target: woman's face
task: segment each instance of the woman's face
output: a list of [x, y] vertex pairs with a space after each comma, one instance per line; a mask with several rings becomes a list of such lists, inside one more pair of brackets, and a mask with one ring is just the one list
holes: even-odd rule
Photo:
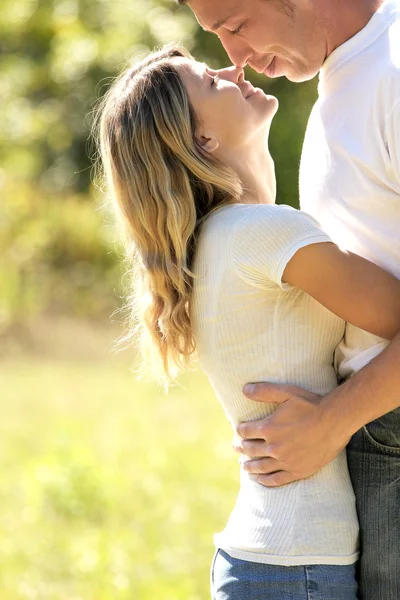
[[211, 152], [218, 148], [222, 151], [227, 150], [245, 150], [251, 145], [259, 143], [264, 146], [272, 119], [278, 109], [278, 102], [275, 97], [266, 95], [261, 89], [253, 87], [244, 77], [243, 70], [235, 66], [215, 71], [203, 63], [184, 58], [177, 58], [177, 68], [199, 121], [197, 136], [204, 149]]

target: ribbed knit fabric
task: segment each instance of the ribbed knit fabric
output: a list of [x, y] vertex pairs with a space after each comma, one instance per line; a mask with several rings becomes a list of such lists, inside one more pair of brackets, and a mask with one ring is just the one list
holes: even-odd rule
[[[294, 384], [323, 395], [336, 387], [336, 375], [332, 365], [334, 351], [344, 332], [344, 322], [302, 291], [280, 281], [287, 263], [297, 250], [309, 244], [331, 241], [311, 216], [286, 206], [237, 204], [220, 208], [208, 218], [201, 230], [194, 265], [196, 275], [192, 306], [192, 319], [200, 364], [209, 379], [233, 427], [240, 422], [263, 418], [275, 411], [276, 405], [259, 403], [247, 399], [241, 392], [246, 382], [263, 381]], [[358, 527], [353, 491], [347, 469], [346, 457], [343, 451], [337, 458], [312, 477], [278, 488], [267, 488], [257, 483], [254, 476], [241, 470], [241, 484], [237, 501], [224, 531], [215, 536], [215, 544], [235, 558], [278, 565], [326, 564], [351, 564], [357, 559]]]

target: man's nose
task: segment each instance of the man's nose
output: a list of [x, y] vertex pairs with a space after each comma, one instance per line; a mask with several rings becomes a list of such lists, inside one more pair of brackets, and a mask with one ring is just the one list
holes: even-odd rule
[[250, 47], [246, 45], [240, 40], [228, 39], [224, 36], [220, 35], [220, 39], [231, 61], [234, 65], [243, 69], [246, 65], [251, 57], [253, 53]]

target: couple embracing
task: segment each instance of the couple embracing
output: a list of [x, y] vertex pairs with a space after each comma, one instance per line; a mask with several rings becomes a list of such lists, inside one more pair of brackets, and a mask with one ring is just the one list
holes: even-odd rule
[[[123, 227], [127, 253], [134, 269], [132, 312], [144, 348], [159, 358], [167, 379], [188, 366], [195, 352], [236, 432], [236, 449], [242, 453], [240, 493], [224, 531], [215, 536], [216, 553], [212, 564], [211, 585], [214, 600], [400, 600], [400, 281], [400, 118], [400, 0], [187, 0], [202, 27], [218, 35], [234, 66], [216, 71], [194, 60], [185, 49], [172, 44], [128, 68], [114, 83], [101, 103], [98, 115], [99, 146], [108, 187]], [[308, 122], [300, 168], [300, 211], [275, 204], [274, 164], [268, 148], [268, 133], [279, 103], [246, 81], [242, 70], [246, 64], [269, 77], [283, 76], [298, 83], [319, 74], [319, 96]]]

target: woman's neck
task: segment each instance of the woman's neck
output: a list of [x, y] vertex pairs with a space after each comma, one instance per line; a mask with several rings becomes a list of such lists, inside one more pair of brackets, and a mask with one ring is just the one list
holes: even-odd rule
[[276, 191], [276, 184], [274, 164], [268, 148], [268, 143], [261, 146], [253, 144], [251, 146], [242, 148], [240, 152], [236, 149], [231, 153], [227, 152], [221, 159], [224, 163], [235, 171], [243, 184], [243, 194], [240, 201], [244, 203], [265, 204], [271, 204], [275, 203]]

